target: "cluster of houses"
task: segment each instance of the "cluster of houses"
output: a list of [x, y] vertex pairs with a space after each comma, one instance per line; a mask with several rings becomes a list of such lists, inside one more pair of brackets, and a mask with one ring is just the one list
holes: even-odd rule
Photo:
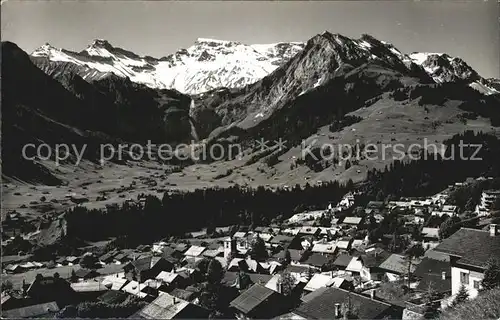
[[[186, 318], [207, 318], [211, 312], [199, 301], [204, 289], [198, 284], [204, 281], [204, 272], [200, 266], [202, 261], [217, 260], [224, 269], [221, 286], [230, 293], [227, 308], [233, 317], [240, 319], [263, 318], [304, 319], [343, 318], [348, 313], [356, 313], [357, 318], [383, 319], [414, 319], [423, 315], [423, 303], [421, 297], [432, 288], [444, 309], [450, 304], [463, 285], [472, 299], [479, 293], [489, 257], [500, 258], [500, 227], [491, 223], [483, 229], [461, 228], [445, 240], [439, 239], [438, 228], [422, 228], [423, 244], [428, 243], [424, 256], [412, 259], [402, 254], [390, 253], [383, 244], [369, 242], [368, 236], [360, 237], [358, 231], [366, 229], [368, 215], [380, 223], [388, 210], [404, 210], [407, 224], [423, 224], [424, 211], [433, 216], [454, 215], [459, 213], [456, 206], [447, 204], [448, 194], [447, 190], [425, 199], [404, 199], [389, 202], [373, 201], [354, 216], [335, 215], [353, 206], [355, 200], [351, 194], [345, 196], [337, 206], [330, 206], [325, 210], [304, 213], [293, 216], [282, 226], [257, 227], [250, 231], [241, 230], [222, 238], [212, 239], [198, 239], [181, 243], [160, 242], [137, 250], [114, 250], [96, 258], [101, 267], [114, 266], [105, 274], [95, 269], [78, 268], [69, 278], [60, 276], [38, 276], [30, 283], [23, 283], [20, 294], [2, 292], [3, 317], [11, 318], [50, 317], [66, 305], [86, 301], [121, 302], [129, 295], [146, 302], [146, 306], [133, 314], [131, 318], [161, 319]], [[384, 296], [383, 287], [387, 283], [393, 283], [397, 286], [408, 286], [412, 296], [404, 301], [393, 301]], [[65, 257], [56, 261], [57, 266], [77, 266], [80, 257]], [[264, 242], [266, 254], [261, 256], [253, 254], [252, 249], [256, 241]], [[331, 227], [318, 227], [315, 222], [328, 214], [332, 215]], [[14, 273], [36, 267], [11, 264], [4, 272]], [[487, 202], [494, 192], [485, 191]], [[208, 237], [203, 232], [200, 237]]]

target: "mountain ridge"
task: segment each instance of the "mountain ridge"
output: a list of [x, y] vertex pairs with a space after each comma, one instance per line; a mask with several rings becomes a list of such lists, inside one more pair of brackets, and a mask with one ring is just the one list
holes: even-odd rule
[[112, 73], [119, 76], [128, 77], [134, 82], [141, 83], [153, 88], [164, 89], [174, 89], [186, 93], [197, 93], [221, 87], [239, 87], [256, 81], [266, 75], [301, 49], [303, 44], [297, 42], [287, 43], [277, 43], [269, 45], [246, 45], [239, 42], [199, 38], [192, 46], [186, 49], [182, 49], [161, 58], [155, 58], [148, 56], [140, 56], [130, 51], [111, 45], [107, 40], [97, 39], [85, 49], [77, 53], [63, 49], [58, 49], [48, 44], [42, 46], [31, 53], [32, 60], [42, 69], [49, 73], [55, 73], [61, 63], [69, 63], [79, 66], [75, 71], [83, 78], [89, 81], [101, 79]]
[[[221, 88], [240, 88], [258, 81], [288, 61], [305, 47], [307, 42], [279, 42], [271, 44], [257, 44], [249, 45], [238, 41], [203, 38], [197, 38], [191, 46], [160, 58], [156, 58], [146, 55], [142, 56], [128, 50], [113, 46], [110, 42], [104, 39], [96, 39], [83, 50], [78, 52], [55, 48], [48, 43], [31, 52], [32, 60], [42, 69], [48, 73], [57, 73], [59, 69], [69, 68], [88, 81], [103, 79], [111, 74], [129, 78], [134, 82], [144, 84], [152, 88], [166, 89], [174, 89], [187, 94], [198, 94]], [[445, 82], [468, 81], [475, 89], [487, 94], [495, 94], [499, 93], [490, 80], [483, 78], [462, 59], [442, 53], [415, 52], [408, 54], [403, 53], [390, 43], [379, 40], [367, 34], [363, 34], [359, 39], [353, 39], [326, 31], [313, 37], [330, 37], [340, 45], [354, 41], [361, 47], [381, 52], [387, 56], [394, 55], [393, 59], [407, 65], [415, 64], [421, 67], [438, 83]]]

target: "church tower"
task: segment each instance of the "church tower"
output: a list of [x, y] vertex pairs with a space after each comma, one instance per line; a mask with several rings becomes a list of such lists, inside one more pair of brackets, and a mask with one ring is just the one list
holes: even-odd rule
[[224, 257], [226, 260], [231, 256], [235, 257], [234, 256], [234, 255], [236, 252], [236, 239], [232, 238], [233, 237], [229, 237], [224, 240]]

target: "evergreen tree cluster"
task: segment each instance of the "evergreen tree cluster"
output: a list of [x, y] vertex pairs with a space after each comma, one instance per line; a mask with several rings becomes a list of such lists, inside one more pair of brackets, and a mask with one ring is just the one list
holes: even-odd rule
[[[343, 186], [337, 182], [324, 183], [320, 186], [311, 186], [307, 184], [303, 188], [298, 185], [290, 189], [279, 188], [276, 190], [260, 187], [253, 189], [236, 186], [224, 189], [220, 188], [198, 189], [192, 192], [166, 192], [162, 199], [152, 196], [146, 197], [144, 204], [127, 202], [120, 206], [116, 205], [108, 206], [105, 210], [91, 209], [79, 206], [68, 211], [65, 215], [68, 236], [75, 237], [86, 240], [95, 240], [119, 236], [124, 245], [132, 245], [140, 243], [145, 243], [172, 236], [184, 236], [186, 232], [198, 230], [211, 226], [219, 226], [236, 225], [253, 227], [270, 224], [278, 219], [286, 219], [300, 210], [325, 208], [328, 203], [337, 201], [353, 187], [352, 181]], [[126, 240], [122, 235], [127, 235]]]
[[443, 143], [446, 148], [444, 155], [433, 153], [423, 154], [416, 160], [404, 162], [397, 160], [383, 170], [372, 169], [368, 172], [367, 183], [360, 189], [366, 193], [367, 199], [375, 199], [380, 192], [387, 197], [414, 196], [425, 196], [436, 193], [457, 182], [461, 182], [470, 177], [486, 176], [491, 177], [500, 177], [500, 141], [496, 136], [479, 132], [467, 131], [462, 134], [456, 135]]

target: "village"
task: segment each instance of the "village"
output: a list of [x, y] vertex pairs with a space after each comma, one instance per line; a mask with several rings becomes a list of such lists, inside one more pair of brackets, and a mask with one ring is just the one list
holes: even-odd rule
[[465, 211], [455, 204], [450, 204], [450, 194], [487, 177], [457, 183], [430, 197], [392, 200], [370, 201], [364, 206], [356, 206], [356, 193], [347, 193], [339, 203], [327, 205], [326, 209], [295, 214], [282, 223], [267, 226], [241, 227], [228, 226], [216, 227], [214, 234], [207, 234], [206, 230], [191, 233], [185, 239], [167, 240], [128, 249], [113, 249], [98, 255], [92, 251], [79, 255], [59, 257], [53, 261], [32, 261], [28, 255], [4, 256], [2, 260], [2, 310], [4, 318], [63, 317], [124, 317], [153, 319], [214, 318], [261, 319], [322, 319], [326, 318], [393, 319], [436, 318], [439, 312], [479, 295], [485, 286], [488, 270], [500, 267], [492, 264], [495, 259], [500, 260], [499, 190], [482, 190], [480, 200], [473, 210]]

